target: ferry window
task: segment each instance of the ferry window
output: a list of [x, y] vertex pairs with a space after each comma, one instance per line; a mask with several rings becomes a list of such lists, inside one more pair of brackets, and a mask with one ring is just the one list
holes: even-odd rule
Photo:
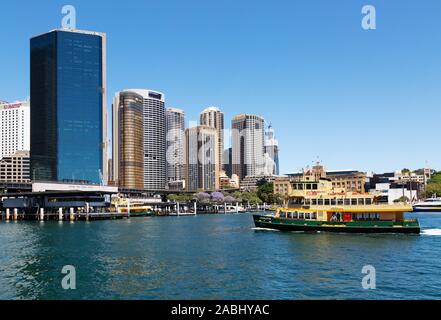
[[313, 184], [312, 187], [313, 190], [318, 190], [318, 184]]
[[313, 212], [311, 218], [311, 219], [316, 220], [317, 218], [317, 213], [315, 212]]
[[294, 190], [297, 190], [298, 189], [298, 185], [297, 184], [293, 184], [292, 186]]
[[299, 219], [304, 219], [304, 213], [299, 213]]
[[343, 205], [343, 199], [337, 199], [337, 205]]
[[330, 199], [325, 199], [325, 205], [330, 205], [331, 201]]
[[367, 198], [366, 201], [366, 205], [371, 205], [372, 203], [372, 199], [371, 198]]
[[298, 219], [298, 212], [295, 212], [294, 215], [294, 219]]
[[306, 188], [307, 190], [311, 190], [312, 189], [312, 185], [310, 184], [306, 184]]
[[312, 199], [312, 205], [317, 205], [317, 199]]
[[336, 199], [332, 199], [331, 201], [331, 205], [336, 205]]
[[357, 199], [351, 199], [351, 204], [353, 205], [357, 205]]
[[303, 189], [303, 184], [299, 184], [298, 186], [298, 190], [303, 190], [304, 188]]
[[324, 200], [322, 199], [318, 199], [318, 205], [324, 205]]
[[289, 218], [292, 219], [293, 219], [293, 214], [291, 211], [289, 214]]
[[364, 199], [359, 199], [359, 205], [363, 205], [364, 203]]
[[344, 204], [346, 205], [350, 205], [350, 199], [344, 199]]

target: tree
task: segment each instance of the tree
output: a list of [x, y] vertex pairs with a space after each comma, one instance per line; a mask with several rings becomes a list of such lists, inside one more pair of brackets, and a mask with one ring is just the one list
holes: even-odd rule
[[275, 202], [274, 187], [273, 183], [268, 183], [268, 182], [258, 187], [257, 194], [257, 195], [263, 202], [268, 204], [272, 204]]
[[439, 172], [434, 174], [433, 174], [430, 180], [429, 180], [425, 190], [424, 195], [427, 198], [429, 198], [436, 194], [438, 196], [440, 196], [441, 194], [441, 172]]
[[261, 178], [263, 179], [258, 180], [256, 184], [258, 188], [259, 187], [264, 186], [264, 185], [268, 183], [268, 182], [265, 178]]
[[407, 203], [409, 202], [409, 198], [405, 196], [403, 196], [398, 199], [394, 200], [394, 203], [398, 203], [403, 202]]
[[167, 196], [167, 200], [169, 200], [171, 202], [176, 202], [178, 198], [178, 195], [174, 194], [171, 194]]

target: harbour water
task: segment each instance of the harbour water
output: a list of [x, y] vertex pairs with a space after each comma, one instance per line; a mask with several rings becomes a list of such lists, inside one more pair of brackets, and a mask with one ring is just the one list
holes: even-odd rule
[[[187, 217], [148, 218], [114, 221], [82, 222], [0, 222], [0, 299], [212, 299], [441, 299], [441, 214], [412, 214], [419, 218], [423, 231], [421, 235], [371, 235], [286, 233], [254, 228], [252, 216], [248, 214]], [[376, 290], [362, 289], [362, 267], [370, 264], [376, 268]], [[76, 268], [76, 290], [63, 290], [61, 283], [64, 276], [61, 271], [67, 264]]]

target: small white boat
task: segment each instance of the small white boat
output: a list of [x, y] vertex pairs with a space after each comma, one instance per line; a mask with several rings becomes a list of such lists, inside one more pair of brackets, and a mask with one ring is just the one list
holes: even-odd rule
[[416, 203], [413, 206], [413, 211], [416, 212], [441, 212], [441, 198], [437, 197], [439, 198], [431, 198], [427, 199], [424, 201]]

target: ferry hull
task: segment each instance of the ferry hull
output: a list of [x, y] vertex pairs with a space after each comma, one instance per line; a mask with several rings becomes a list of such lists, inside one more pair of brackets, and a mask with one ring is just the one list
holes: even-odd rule
[[388, 223], [383, 225], [379, 222], [376, 224], [372, 223], [354, 222], [350, 223], [342, 222], [335, 222], [335, 223], [319, 221], [294, 220], [282, 219], [268, 216], [254, 215], [254, 220], [256, 227], [272, 229], [283, 231], [308, 232], [323, 232], [346, 233], [375, 233], [404, 234], [420, 234], [420, 227], [417, 221], [407, 223], [395, 224]]
[[413, 212], [421, 212], [428, 213], [437, 212], [441, 212], [441, 207], [414, 207], [413, 210]]

